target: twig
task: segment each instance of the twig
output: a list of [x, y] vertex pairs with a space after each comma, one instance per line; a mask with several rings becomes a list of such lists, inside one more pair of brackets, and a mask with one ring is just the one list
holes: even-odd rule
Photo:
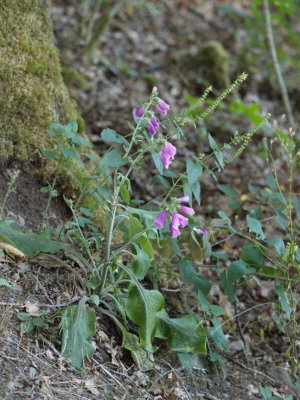
[[275, 42], [272, 28], [270, 15], [269, 0], [264, 0], [264, 9], [266, 26], [268, 43], [270, 48], [272, 58], [275, 71], [281, 92], [281, 93], [286, 111], [289, 125], [293, 128], [295, 125], [295, 121], [293, 115], [288, 93], [283, 77], [278, 58], [276, 50]]
[[[81, 299], [81, 297], [75, 297], [75, 298], [70, 301], [71, 302], [60, 304], [54, 305], [46, 304], [40, 303], [42, 304], [34, 304], [38, 307], [51, 308], [57, 308], [66, 307]], [[16, 307], [25, 308], [26, 306], [24, 302], [24, 304], [5, 302], [0, 302], [0, 306], [12, 306]]]

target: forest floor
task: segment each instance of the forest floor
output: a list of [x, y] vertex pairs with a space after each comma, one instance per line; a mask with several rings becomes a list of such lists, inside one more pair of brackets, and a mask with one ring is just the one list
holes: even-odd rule
[[[71, 304], [81, 297], [81, 289], [75, 284], [75, 261], [67, 258], [62, 266], [60, 259], [50, 255], [45, 258], [16, 262], [7, 258], [0, 259], [1, 277], [15, 283], [14, 289], [0, 286], [0, 368], [0, 398], [4, 400], [64, 400], [122, 399], [143, 400], [202, 400], [239, 400], [262, 399], [259, 387], [272, 387], [274, 395], [284, 397], [290, 394], [299, 399], [289, 374], [286, 353], [288, 347], [287, 338], [274, 323], [277, 318], [276, 310], [271, 303], [277, 301], [273, 281], [266, 278], [237, 290], [239, 304], [229, 303], [216, 281], [210, 294], [212, 303], [224, 306], [229, 318], [245, 310], [250, 311], [226, 323], [225, 333], [230, 345], [230, 353], [224, 356], [227, 373], [226, 379], [218, 367], [201, 358], [192, 375], [184, 372], [173, 354], [164, 349], [155, 354], [155, 370], [148, 372], [138, 371], [127, 350], [122, 349], [120, 334], [108, 319], [97, 318], [97, 334], [93, 340], [97, 349], [92, 360], [87, 361], [84, 372], [75, 371], [59, 354], [58, 326], [59, 320], [57, 304]], [[245, 21], [252, 23], [247, 1], [232, 1], [229, 9], [225, 1], [217, 0], [204, 2], [180, 0], [126, 3], [118, 9], [92, 52], [86, 53], [85, 39], [88, 30], [92, 28], [92, 14], [87, 13], [88, 18], [79, 23], [84, 7], [70, 0], [55, 0], [52, 9], [55, 34], [60, 51], [65, 81], [85, 120], [89, 136], [99, 154], [107, 150], [100, 140], [99, 134], [103, 128], [111, 128], [122, 134], [128, 133], [128, 121], [132, 121], [132, 109], [148, 99], [153, 87], [157, 85], [160, 97], [167, 101], [175, 114], [189, 104], [189, 100], [199, 97], [211, 82], [215, 87], [213, 95], [217, 95], [242, 72], [249, 73], [249, 79], [237, 91], [245, 104], [257, 103], [261, 110], [254, 110], [251, 115], [271, 113], [274, 120], [283, 121], [284, 110], [271, 66], [259, 41], [263, 31], [254, 43], [256, 32], [249, 33], [245, 28]], [[240, 217], [244, 217], [250, 195], [248, 184], [263, 189], [271, 169], [264, 156], [263, 138], [270, 136], [270, 129], [259, 132], [245, 152], [221, 173], [218, 183], [232, 186], [245, 201], [239, 212]], [[248, 117], [238, 112], [232, 112], [234, 99], [230, 97], [208, 122], [202, 123], [186, 132], [187, 140], [176, 143], [179, 150], [176, 164], [184, 163], [187, 158], [209, 150], [206, 139], [198, 135], [199, 131], [210, 131], [220, 144], [229, 138], [235, 130], [246, 132], [251, 124]], [[16, 182], [14, 194], [10, 196], [5, 209], [6, 216], [24, 230], [39, 231], [47, 197], [39, 191], [42, 185], [27, 176]], [[196, 212], [207, 222], [220, 209], [232, 218], [235, 212], [228, 205], [228, 196], [218, 189], [215, 183], [206, 177], [201, 181], [202, 201]], [[22, 335], [16, 313], [30, 309], [35, 302], [48, 311], [50, 319], [36, 334]], [[214, 68], [199, 61], [199, 50], [211, 40], [224, 46], [228, 55], [221, 69], [221, 78], [210, 71]], [[133, 190], [136, 198], [147, 200], [157, 197], [161, 188], [150, 184], [154, 171], [150, 167], [133, 176]], [[218, 237], [220, 244], [217, 251], [227, 250], [232, 260], [236, 259], [242, 244], [241, 240], [233, 237], [225, 241]], [[60, 201], [55, 200], [49, 211], [57, 220], [55, 226], [71, 217]], [[280, 173], [278, 177], [283, 189], [287, 184], [287, 173], [285, 160], [278, 157], [276, 167]], [[0, 195], [4, 194], [10, 177], [9, 173], [0, 183]], [[170, 287], [169, 303], [178, 302]], [[270, 223], [268, 231], [279, 231], [278, 227]], [[252, 61], [249, 49], [256, 46]], [[208, 267], [203, 271], [215, 279]], [[292, 103], [299, 93], [295, 90], [292, 97]], [[259, 309], [250, 310], [259, 304], [264, 304]], [[12, 172], [19, 165], [11, 165]], [[181, 290], [188, 297], [188, 289]], [[95, 24], [101, 13], [96, 14]], [[267, 215], [267, 203], [263, 207]], [[83, 34], [79, 35], [79, 25]]]

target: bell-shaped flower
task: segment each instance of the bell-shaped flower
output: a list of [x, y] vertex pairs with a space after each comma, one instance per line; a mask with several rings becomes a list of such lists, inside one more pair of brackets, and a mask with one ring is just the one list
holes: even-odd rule
[[152, 136], [153, 136], [157, 133], [156, 129], [150, 121], [146, 126], [148, 133]]
[[184, 196], [182, 197], [181, 197], [177, 199], [179, 203], [188, 203], [189, 201], [189, 196]]
[[163, 210], [155, 219], [153, 225], [155, 228], [160, 229], [162, 228], [167, 218], [168, 214], [168, 210]]
[[155, 127], [153, 128], [158, 128], [159, 126], [159, 122], [154, 114], [151, 118], [150, 123]]
[[133, 112], [135, 117], [137, 118], [141, 118], [144, 114], [145, 110], [145, 108], [141, 106], [137, 108], [135, 108]]
[[161, 149], [160, 154], [160, 158], [162, 162], [166, 169], [168, 169], [169, 166], [174, 159], [174, 157], [176, 153], [176, 147], [171, 144], [170, 142], [166, 142], [162, 148]]
[[162, 115], [166, 115], [169, 109], [170, 109], [170, 105], [163, 100], [161, 99], [160, 98], [157, 104], [156, 103], [156, 108], [157, 112], [158, 112]]
[[195, 214], [195, 211], [191, 208], [186, 206], [180, 205], [179, 207], [179, 211], [186, 215], [191, 216]]
[[172, 238], [179, 236], [181, 233], [178, 228], [180, 227], [182, 228], [186, 227], [188, 223], [188, 219], [175, 211], [172, 214], [171, 221], [169, 225], [171, 236]]

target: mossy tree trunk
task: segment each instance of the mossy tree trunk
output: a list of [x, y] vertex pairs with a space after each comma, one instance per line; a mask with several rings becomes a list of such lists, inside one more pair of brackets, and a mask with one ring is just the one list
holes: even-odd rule
[[25, 161], [32, 161], [36, 156], [38, 149], [47, 147], [48, 137], [46, 132], [50, 122], [67, 123], [75, 120], [83, 130], [83, 121], [77, 111], [74, 103], [70, 98], [62, 77], [58, 52], [54, 44], [54, 39], [52, 25], [50, 17], [50, 2], [46, 0], [0, 0], [0, 111], [0, 152], [1, 162], [10, 159]]

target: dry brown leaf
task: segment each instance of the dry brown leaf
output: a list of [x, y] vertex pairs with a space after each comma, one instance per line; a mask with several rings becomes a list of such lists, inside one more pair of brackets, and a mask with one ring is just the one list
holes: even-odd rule
[[40, 315], [38, 311], [39, 311], [39, 309], [37, 305], [33, 303], [29, 302], [31, 301], [26, 301], [25, 304], [26, 311], [29, 315], [34, 316], [38, 316]]
[[26, 261], [27, 259], [26, 255], [18, 249], [15, 247], [11, 245], [4, 242], [0, 241], [0, 249], [2, 249], [7, 255], [11, 257], [22, 261]]
[[85, 386], [89, 392], [90, 390], [90, 392], [95, 395], [99, 395], [99, 392], [97, 388], [97, 384], [96, 383], [95, 378], [91, 378], [85, 381]]

